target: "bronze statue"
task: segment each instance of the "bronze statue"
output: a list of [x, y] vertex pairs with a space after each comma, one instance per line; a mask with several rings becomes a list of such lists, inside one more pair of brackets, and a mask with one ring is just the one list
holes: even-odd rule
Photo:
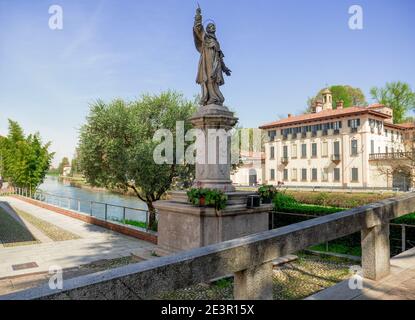
[[193, 30], [196, 49], [200, 54], [200, 58], [196, 82], [201, 85], [202, 91], [202, 96], [200, 102], [202, 106], [213, 104], [222, 106], [225, 100], [221, 92], [219, 87], [224, 84], [223, 72], [229, 77], [231, 74], [231, 70], [227, 68], [223, 60], [224, 55], [220, 48], [220, 45], [215, 35], [216, 27], [214, 23], [209, 23], [206, 28], [205, 32], [202, 21], [201, 9], [199, 7], [196, 11], [195, 21]]

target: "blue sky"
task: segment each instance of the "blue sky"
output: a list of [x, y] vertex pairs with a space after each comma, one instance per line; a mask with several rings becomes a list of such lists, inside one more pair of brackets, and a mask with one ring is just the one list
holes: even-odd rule
[[[52, 149], [57, 152], [55, 164], [65, 155], [72, 156], [77, 141], [79, 128], [85, 121], [90, 102], [98, 98], [109, 100], [118, 97], [132, 99], [145, 92], [154, 93], [169, 89], [181, 91], [189, 99], [200, 91], [195, 81], [198, 56], [192, 39], [192, 28], [196, 0], [49, 0], [0, 0], [0, 134], [7, 133], [7, 119], [11, 118], [19, 122], [27, 132], [39, 131], [44, 139], [53, 141]], [[327, 84], [349, 84], [362, 89], [369, 99], [369, 89], [373, 86], [382, 86], [389, 81], [406, 81], [415, 89], [415, 0], [335, 0], [296, 0], [292, 1], [260, 0], [199, 0], [205, 19], [214, 19], [217, 25], [217, 34], [226, 57], [226, 63], [233, 72], [223, 89], [227, 105], [237, 112], [243, 127], [255, 127], [290, 113], [299, 113], [305, 108], [307, 99]], [[349, 7], [354, 4], [362, 5], [364, 15], [364, 30], [353, 31], [348, 28]], [[49, 8], [53, 4], [62, 5], [64, 17], [63, 30], [53, 31], [48, 28]]]

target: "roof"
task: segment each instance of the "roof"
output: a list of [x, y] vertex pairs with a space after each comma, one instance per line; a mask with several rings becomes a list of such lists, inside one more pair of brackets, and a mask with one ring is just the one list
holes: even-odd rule
[[305, 122], [314, 122], [316, 121], [349, 116], [365, 114], [369, 114], [386, 119], [392, 116], [376, 111], [371, 108], [354, 106], [355, 107], [351, 107], [343, 109], [326, 110], [316, 113], [306, 114], [295, 116], [290, 117], [277, 121], [260, 126], [260, 129], [268, 129], [281, 127], [291, 125], [302, 124]]
[[411, 122], [409, 123], [398, 124], [386, 123], [384, 124], [385, 126], [397, 129], [406, 130], [408, 130], [415, 129], [415, 123]]

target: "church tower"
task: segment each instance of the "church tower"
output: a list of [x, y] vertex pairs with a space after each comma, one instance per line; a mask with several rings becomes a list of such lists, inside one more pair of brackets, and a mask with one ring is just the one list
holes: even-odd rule
[[328, 87], [322, 92], [323, 100], [323, 110], [332, 110], [333, 108], [332, 94]]

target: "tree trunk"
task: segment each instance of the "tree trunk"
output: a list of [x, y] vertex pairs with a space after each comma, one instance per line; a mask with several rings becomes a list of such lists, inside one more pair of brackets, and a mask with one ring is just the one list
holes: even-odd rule
[[156, 214], [156, 210], [153, 205], [153, 202], [150, 201], [146, 203], [148, 207], [149, 216], [148, 219], [148, 229], [155, 231], [157, 231], [157, 225]]

